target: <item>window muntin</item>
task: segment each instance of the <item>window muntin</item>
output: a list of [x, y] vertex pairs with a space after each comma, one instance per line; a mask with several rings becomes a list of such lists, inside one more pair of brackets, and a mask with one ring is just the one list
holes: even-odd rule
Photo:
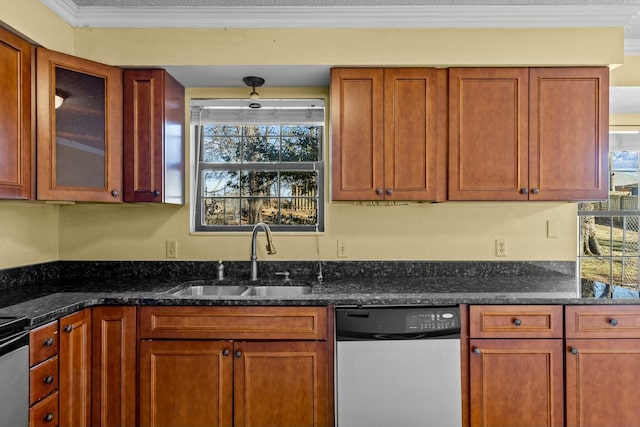
[[[210, 120], [195, 127], [199, 145], [195, 221], [195, 229], [199, 231], [231, 231], [246, 230], [258, 222], [266, 222], [273, 230], [292, 231], [321, 231], [323, 227], [323, 172], [322, 147], [324, 123], [324, 111], [319, 122], [316, 110], [313, 115], [295, 110], [292, 121], [290, 111], [282, 111], [269, 121], [265, 119], [265, 110], [261, 109], [259, 119], [251, 119], [251, 110], [241, 112], [244, 116], [242, 121], [217, 123]], [[322, 100], [313, 100], [313, 106], [322, 105]], [[235, 118], [226, 114], [227, 119]]]

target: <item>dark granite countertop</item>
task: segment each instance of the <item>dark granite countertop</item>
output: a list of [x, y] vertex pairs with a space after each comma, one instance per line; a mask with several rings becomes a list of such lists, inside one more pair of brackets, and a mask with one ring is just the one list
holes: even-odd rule
[[[172, 295], [174, 291], [189, 281], [211, 277], [211, 262], [203, 272], [191, 269], [173, 274], [161, 270], [161, 275], [153, 275], [141, 265], [136, 264], [136, 274], [125, 274], [112, 264], [105, 265], [84, 265], [85, 277], [39, 277], [9, 286], [0, 287], [0, 316], [28, 316], [34, 327], [86, 307], [98, 305], [224, 305], [228, 306], [267, 305], [292, 306], [317, 305], [420, 305], [489, 304], [640, 304], [640, 300], [633, 298], [610, 299], [602, 298], [580, 298], [576, 274], [567, 274], [566, 265], [548, 267], [543, 263], [526, 263], [525, 267], [502, 263], [497, 272], [495, 262], [487, 268], [486, 263], [451, 263], [442, 271], [440, 263], [436, 268], [432, 265], [400, 264], [404, 269], [388, 268], [389, 263], [382, 263], [386, 271], [381, 271], [379, 265], [356, 263], [348, 266], [344, 263], [336, 267], [330, 264], [325, 266], [324, 280], [305, 278], [294, 279], [286, 284], [312, 284], [312, 294], [292, 297], [220, 296], [197, 297]], [[263, 267], [264, 277], [275, 277], [273, 271], [283, 267], [280, 263]], [[284, 268], [294, 272], [310, 268], [307, 264], [289, 264]], [[260, 281], [259, 285], [285, 284], [283, 279]], [[239, 280], [246, 282], [239, 274], [240, 280], [229, 277], [222, 283], [235, 284]], [[241, 264], [229, 263], [232, 271]], [[347, 267], [350, 273], [340, 272]], [[235, 272], [242, 272], [242, 268], [237, 268]]]

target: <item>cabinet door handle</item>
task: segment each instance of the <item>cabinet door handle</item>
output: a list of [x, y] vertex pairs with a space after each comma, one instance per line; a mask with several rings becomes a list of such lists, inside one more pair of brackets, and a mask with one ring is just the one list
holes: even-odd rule
[[43, 419], [45, 422], [49, 422], [53, 421], [54, 417], [54, 415], [53, 413], [49, 413], [45, 415]]
[[618, 323], [617, 319], [613, 318], [609, 320], [610, 325], [615, 327], [616, 325], [617, 327]]
[[66, 325], [63, 330], [65, 331], [63, 332], [70, 333], [72, 331], [73, 327], [70, 323], [69, 325]]
[[119, 195], [119, 191], [114, 189], [113, 191], [112, 189], [111, 195], [114, 197], [118, 197]]
[[153, 193], [154, 196], [156, 197], [160, 196], [160, 191], [158, 190], [154, 190]]
[[387, 188], [385, 192], [387, 196], [391, 196], [393, 194], [393, 190], [391, 188]]
[[538, 194], [540, 190], [537, 188], [533, 188], [532, 191], [533, 194]]
[[222, 354], [224, 357], [229, 356], [230, 352], [231, 351], [227, 348], [225, 348], [222, 352]]
[[49, 347], [53, 346], [54, 344], [54, 339], [51, 337], [50, 337], [44, 340], [44, 346]]
[[240, 358], [242, 356], [242, 352], [239, 350], [237, 351], [236, 351], [234, 355], [235, 355], [236, 358]]
[[570, 350], [570, 351], [573, 355], [577, 355], [579, 354], [579, 350], [577, 348], [573, 347]]
[[383, 190], [380, 188], [376, 188], [375, 193], [376, 191], [376, 195], [381, 196], [383, 194]]
[[45, 384], [49, 384], [53, 383], [54, 379], [55, 378], [51, 375], [46, 375], [48, 376], [44, 377], [43, 381]]
[[523, 188], [520, 190], [521, 194], [524, 194], [525, 195], [529, 193], [529, 192], [528, 188]]
[[513, 324], [516, 326], [520, 326], [522, 323], [523, 322], [519, 319], [517, 318], [513, 320]]
[[481, 349], [480, 349], [476, 347], [476, 348], [473, 349], [473, 353], [476, 355], [481, 355], [482, 352]]

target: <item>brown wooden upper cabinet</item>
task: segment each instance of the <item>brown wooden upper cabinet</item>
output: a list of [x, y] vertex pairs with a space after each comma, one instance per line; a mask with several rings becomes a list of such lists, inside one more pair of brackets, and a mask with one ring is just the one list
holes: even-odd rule
[[124, 201], [129, 202], [157, 202], [175, 204], [184, 204], [184, 134], [185, 106], [184, 87], [164, 70], [157, 69], [124, 70]]
[[32, 94], [34, 89], [32, 76], [34, 48], [31, 44], [10, 32], [0, 28], [0, 94], [0, 120], [2, 124], [0, 128], [0, 199], [30, 199], [34, 197], [33, 187], [35, 181], [32, 177], [34, 173], [34, 163], [32, 155], [35, 142], [33, 128], [35, 122], [33, 115], [35, 110], [33, 106], [34, 98]]
[[438, 132], [440, 121], [446, 123], [446, 70], [438, 70], [431, 68], [333, 68], [331, 74], [332, 188], [331, 200], [444, 200], [446, 188], [446, 157], [439, 161], [437, 156], [446, 154], [446, 133]]
[[450, 68], [449, 76], [449, 200], [599, 200], [607, 198], [608, 174], [608, 67], [573, 67], [569, 68]]
[[37, 48], [37, 151], [38, 169], [37, 198], [43, 200], [122, 202], [122, 69], [41, 48]]

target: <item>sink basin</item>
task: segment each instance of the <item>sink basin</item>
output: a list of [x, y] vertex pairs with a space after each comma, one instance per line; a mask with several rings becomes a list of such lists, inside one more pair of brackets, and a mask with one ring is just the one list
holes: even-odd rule
[[[218, 284], [214, 281], [202, 280], [194, 280], [196, 281], [187, 282], [179, 289], [170, 291], [171, 295], [182, 296], [207, 297], [224, 296], [280, 296], [284, 297], [306, 295], [312, 293], [312, 286], [306, 285], [251, 285], [247, 284], [237, 285], [230, 285]], [[277, 282], [282, 284], [282, 281]]]
[[189, 286], [173, 293], [173, 295], [196, 296], [239, 296], [248, 288], [245, 286], [221, 285], [196, 285], [194, 286]]
[[297, 296], [310, 294], [312, 291], [312, 286], [250, 286], [241, 294], [244, 296]]

